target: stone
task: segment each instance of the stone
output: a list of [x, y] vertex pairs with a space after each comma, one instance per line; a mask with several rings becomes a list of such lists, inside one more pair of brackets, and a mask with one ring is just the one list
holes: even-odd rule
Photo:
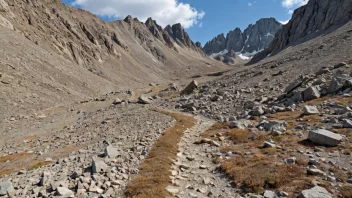
[[260, 116], [264, 114], [265, 113], [262, 107], [260, 106], [256, 106], [253, 108], [252, 115], [255, 116]]
[[311, 115], [318, 114], [320, 113], [316, 106], [310, 106], [306, 105], [303, 109], [303, 114], [306, 115]]
[[305, 101], [309, 101], [315, 99], [320, 98], [321, 94], [318, 88], [316, 87], [318, 86], [313, 86], [315, 87], [309, 87], [305, 90], [303, 92], [303, 100]]
[[335, 93], [341, 90], [344, 85], [344, 84], [346, 80], [342, 78], [338, 77], [334, 77], [330, 82], [328, 89], [328, 92], [332, 94], [333, 93]]
[[276, 144], [268, 142], [264, 142], [264, 146], [262, 147], [267, 148], [276, 148]]
[[107, 168], [107, 166], [104, 161], [97, 159], [93, 159], [92, 162], [92, 171], [93, 173], [97, 173], [104, 172]]
[[263, 196], [266, 198], [278, 198], [278, 197], [275, 192], [267, 190], [265, 190]]
[[314, 186], [316, 187], [307, 190], [303, 190], [300, 194], [298, 198], [332, 198], [332, 196], [325, 188], [318, 186]]
[[241, 119], [241, 120], [234, 121], [230, 122], [230, 128], [235, 128], [244, 129], [248, 128], [251, 124], [252, 123], [248, 120]]
[[315, 168], [310, 168], [308, 169], [307, 170], [308, 174], [313, 175], [324, 176], [327, 174], [319, 169]]
[[291, 83], [286, 87], [284, 92], [286, 93], [290, 93], [291, 92], [295, 89], [302, 84], [303, 80], [304, 79], [301, 78], [297, 79]]
[[8, 194], [13, 192], [14, 190], [14, 188], [11, 182], [7, 181], [3, 182], [0, 182], [0, 196], [8, 195]]
[[264, 130], [267, 131], [274, 131], [274, 130], [282, 132], [286, 131], [287, 123], [286, 121], [276, 120], [272, 120], [268, 121], [265, 121], [263, 125]]
[[302, 102], [303, 101], [303, 97], [302, 92], [295, 92], [291, 98], [290, 99], [294, 102]]
[[40, 183], [41, 186], [46, 186], [50, 184], [50, 180], [51, 176], [50, 172], [45, 171], [44, 173], [43, 171], [42, 177]]
[[115, 105], [121, 104], [122, 102], [122, 100], [118, 98], [116, 98], [113, 103]]
[[73, 191], [69, 190], [68, 188], [62, 187], [58, 187], [56, 193], [57, 191], [57, 195], [65, 197], [74, 197], [74, 195]]
[[309, 140], [314, 143], [327, 146], [336, 146], [342, 141], [343, 137], [340, 135], [327, 130], [321, 129], [317, 129], [319, 130], [315, 130], [309, 131], [308, 137], [308, 141]]
[[107, 146], [105, 149], [105, 156], [109, 157], [110, 158], [115, 158], [119, 156], [120, 154], [117, 149], [111, 146]]
[[167, 186], [165, 189], [173, 196], [177, 196], [176, 195], [179, 191], [179, 189], [175, 187], [171, 186]]
[[344, 119], [342, 125], [343, 123], [343, 128], [352, 128], [352, 121], [348, 119]]
[[138, 103], [141, 104], [149, 104], [152, 102], [150, 100], [146, 95], [142, 94], [138, 99]]
[[289, 158], [285, 160], [285, 163], [290, 164], [295, 164], [296, 160], [296, 158], [294, 157], [290, 158]]
[[193, 93], [195, 89], [196, 90], [198, 88], [198, 84], [194, 79], [181, 93], [181, 95], [189, 95]]

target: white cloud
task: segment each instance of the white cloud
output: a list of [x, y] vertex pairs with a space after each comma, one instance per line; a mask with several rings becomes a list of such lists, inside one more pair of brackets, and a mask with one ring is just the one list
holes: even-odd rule
[[253, 4], [252, 3], [248, 3], [248, 6], [252, 6]]
[[74, 0], [73, 5], [78, 6], [82, 8], [100, 16], [104, 16], [122, 19], [129, 15], [136, 17], [140, 20], [144, 22], [148, 17], [152, 17], [159, 24], [162, 26], [171, 25], [176, 23], [180, 23], [186, 28], [192, 27], [194, 25], [198, 24], [198, 21], [204, 18], [205, 12], [199, 11], [187, 4], [179, 2], [176, 0]]
[[200, 28], [204, 27], [203, 26], [203, 22], [202, 22], [197, 26]]
[[284, 25], [288, 23], [290, 19], [289, 19], [285, 21], [279, 21], [280, 23]]
[[282, 6], [289, 9], [297, 6], [301, 6], [307, 4], [308, 0], [283, 0], [282, 2]]

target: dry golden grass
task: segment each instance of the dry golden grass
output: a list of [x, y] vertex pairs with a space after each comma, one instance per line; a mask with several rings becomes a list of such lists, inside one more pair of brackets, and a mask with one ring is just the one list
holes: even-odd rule
[[42, 162], [39, 162], [28, 167], [27, 170], [30, 170], [28, 171], [40, 168], [47, 165], [51, 164], [53, 162], [44, 161], [40, 161]]
[[[33, 159], [34, 154], [24, 153], [19, 153], [15, 154], [6, 156], [0, 157], [0, 176], [3, 175], [12, 173], [16, 171], [18, 171], [26, 167]], [[3, 167], [3, 165], [5, 162], [6, 167]]]
[[[226, 161], [221, 165], [221, 169], [231, 177], [236, 185], [241, 188], [244, 192], [261, 193], [265, 189], [275, 189], [285, 187], [292, 187], [291, 184], [297, 181], [303, 181], [306, 174], [305, 168], [297, 165], [290, 165], [279, 163], [273, 162], [271, 158], [266, 156], [260, 155], [256, 155], [256, 156], [236, 158], [233, 158]], [[303, 189], [303, 185], [298, 187]], [[302, 190], [300, 189], [294, 189], [297, 190]]]
[[179, 114], [175, 113], [171, 113], [166, 111], [153, 109], [155, 111], [173, 117], [176, 121], [175, 125], [168, 129], [160, 139], [156, 142], [143, 163], [142, 163], [139, 175], [130, 182], [125, 193], [126, 197], [141, 198], [150, 198], [165, 197], [170, 196], [168, 192], [165, 189], [171, 182], [170, 178], [171, 174], [170, 169], [171, 171], [172, 161], [176, 159], [178, 150], [178, 144], [184, 132], [187, 128], [191, 128], [197, 121], [192, 117]]
[[214, 138], [214, 135], [220, 133], [225, 136], [236, 144], [242, 143], [246, 143], [250, 141], [249, 133], [248, 129], [236, 129], [238, 128], [230, 129], [229, 127], [229, 123], [215, 123], [215, 124], [201, 135], [201, 137], [205, 138], [209, 138], [214, 140], [218, 140], [218, 138]]
[[340, 196], [338, 197], [345, 198], [351, 198], [352, 196], [352, 185], [346, 185], [342, 187], [340, 191]]
[[322, 118], [318, 115], [310, 115], [304, 116], [301, 111], [295, 111], [293, 112], [279, 112], [275, 114], [270, 115], [269, 118], [271, 120], [282, 120], [286, 121], [288, 126], [287, 127], [288, 130], [292, 130], [296, 128], [295, 127], [301, 123], [301, 122], [296, 121], [301, 118], [303, 119], [302, 123], [308, 123], [311, 125], [321, 125]]

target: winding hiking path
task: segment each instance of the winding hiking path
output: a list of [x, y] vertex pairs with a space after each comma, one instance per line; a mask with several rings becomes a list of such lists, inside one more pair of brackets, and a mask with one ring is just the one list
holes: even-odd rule
[[207, 144], [197, 145], [193, 143], [199, 139], [201, 134], [213, 125], [214, 121], [205, 118], [200, 116], [192, 116], [183, 113], [166, 110], [154, 109], [154, 111], [173, 117], [176, 121], [174, 125], [167, 130], [161, 138], [157, 141], [144, 162], [142, 163], [139, 175], [130, 182], [127, 188], [126, 197], [207, 197], [240, 197], [231, 186], [228, 179], [217, 171], [217, 165], [212, 163], [213, 153], [219, 153], [219, 148]]

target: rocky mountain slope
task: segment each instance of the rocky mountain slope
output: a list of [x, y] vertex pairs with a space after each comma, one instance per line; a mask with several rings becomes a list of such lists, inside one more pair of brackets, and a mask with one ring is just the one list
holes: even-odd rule
[[198, 43], [193, 42], [179, 23], [162, 29], [154, 20], [149, 19], [144, 23], [130, 16], [125, 19], [112, 22], [105, 22], [87, 11], [75, 9], [64, 4], [59, 0], [0, 0], [0, 25], [1, 43], [0, 50], [4, 52], [1, 58], [0, 77], [1, 105], [1, 111], [6, 112], [7, 118], [13, 112], [27, 112], [30, 108], [34, 112], [39, 109], [68, 102], [90, 98], [94, 96], [108, 93], [112, 91], [125, 90], [138, 87], [146, 87], [150, 83], [169, 83], [190, 77], [200, 72], [209, 73], [226, 67], [205, 56]]
[[273, 18], [264, 18], [259, 20], [254, 24], [250, 24], [243, 32], [238, 28], [235, 29], [226, 34], [226, 38], [223, 33], [219, 35], [212, 40], [206, 43], [203, 48], [204, 52], [208, 55], [216, 54], [222, 52], [227, 51], [227, 52], [232, 50], [239, 54], [243, 54], [249, 56], [253, 55], [258, 52], [269, 46], [275, 35], [280, 29], [282, 25], [277, 21]]
[[332, 31], [352, 19], [352, 2], [348, 0], [310, 0], [306, 5], [296, 9], [289, 23], [284, 26], [278, 33], [275, 38], [270, 45], [266, 50], [258, 54], [253, 58], [249, 64], [255, 63], [261, 60], [269, 55], [273, 55], [288, 47], [289, 46], [296, 45], [303, 42], [318, 36]]

